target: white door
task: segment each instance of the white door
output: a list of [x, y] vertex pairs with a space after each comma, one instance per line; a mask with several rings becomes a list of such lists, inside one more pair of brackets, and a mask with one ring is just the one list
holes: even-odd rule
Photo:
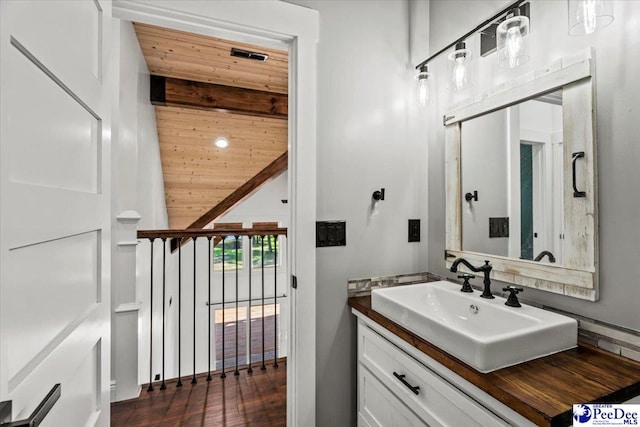
[[0, 5], [0, 214], [0, 401], [12, 400], [14, 420], [28, 417], [55, 384], [61, 383], [61, 396], [43, 422], [44, 426], [109, 425], [110, 305], [110, 135], [108, 77], [103, 71], [108, 62], [111, 3], [99, 0], [40, 1], [2, 1]]

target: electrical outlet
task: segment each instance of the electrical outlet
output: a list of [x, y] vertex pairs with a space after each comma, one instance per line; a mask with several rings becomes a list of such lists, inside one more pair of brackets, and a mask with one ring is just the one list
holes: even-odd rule
[[155, 381], [159, 381], [160, 379], [160, 374], [156, 374], [154, 380]]
[[420, 242], [420, 219], [409, 219], [408, 222], [408, 242]]

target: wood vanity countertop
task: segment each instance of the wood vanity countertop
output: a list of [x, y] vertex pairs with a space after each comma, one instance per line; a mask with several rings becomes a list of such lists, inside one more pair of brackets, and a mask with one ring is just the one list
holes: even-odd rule
[[485, 374], [481, 373], [371, 309], [371, 296], [348, 297], [348, 305], [371, 319], [507, 406], [539, 426], [567, 426], [572, 424], [572, 405], [578, 403], [621, 403], [640, 394], [640, 363], [579, 342], [576, 348]]

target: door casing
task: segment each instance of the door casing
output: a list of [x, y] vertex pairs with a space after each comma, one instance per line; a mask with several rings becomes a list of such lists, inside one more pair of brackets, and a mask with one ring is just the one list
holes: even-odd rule
[[114, 0], [112, 15], [116, 18], [228, 39], [289, 49], [289, 187], [290, 225], [287, 239], [289, 259], [288, 284], [292, 284], [291, 275], [296, 276], [297, 288], [290, 291], [289, 328], [287, 375], [287, 425], [315, 426], [316, 376], [316, 342], [315, 338], [316, 294], [315, 222], [316, 214], [316, 46], [319, 35], [319, 17], [317, 11], [283, 2], [217, 0], [213, 1], [147, 0]]

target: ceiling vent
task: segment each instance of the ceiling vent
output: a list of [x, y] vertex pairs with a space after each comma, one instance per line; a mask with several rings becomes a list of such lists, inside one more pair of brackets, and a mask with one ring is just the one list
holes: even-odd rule
[[263, 53], [249, 51], [235, 48], [231, 48], [230, 56], [244, 58], [253, 60], [258, 61], [266, 62], [268, 58], [268, 55]]

